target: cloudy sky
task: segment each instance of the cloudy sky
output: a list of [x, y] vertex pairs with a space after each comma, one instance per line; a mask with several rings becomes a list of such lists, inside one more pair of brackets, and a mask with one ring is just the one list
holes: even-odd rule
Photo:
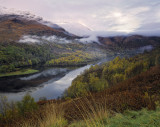
[[0, 0], [0, 6], [1, 6], [9, 8], [14, 8], [18, 10], [29, 11], [44, 18], [45, 19], [51, 21], [55, 23], [62, 24], [66, 23], [73, 24], [80, 24], [88, 28], [93, 31], [110, 31], [114, 32], [137, 33], [159, 34], [160, 32], [160, 0]]

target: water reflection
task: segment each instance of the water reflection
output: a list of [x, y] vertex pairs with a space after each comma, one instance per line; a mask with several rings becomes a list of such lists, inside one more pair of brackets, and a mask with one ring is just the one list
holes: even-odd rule
[[[12, 100], [16, 101], [21, 100], [23, 96], [27, 93], [28, 93], [33, 97], [34, 97], [36, 101], [39, 100], [40, 97], [46, 97], [48, 99], [53, 99], [58, 97], [61, 96], [65, 89], [69, 87], [70, 86], [73, 79], [75, 78], [86, 69], [87, 69], [92, 65], [89, 65], [82, 67], [71, 71], [66, 74], [63, 77], [59, 78], [59, 76], [55, 77], [50, 80], [39, 85], [39, 87], [35, 87], [28, 89], [24, 90], [26, 91], [15, 93], [1, 93], [0, 95], [2, 95], [7, 96], [9, 101], [13, 101]], [[36, 74], [31, 76], [21, 78], [21, 80], [28, 80], [37, 78], [41, 75], [40, 74]], [[47, 73], [52, 71], [55, 70], [54, 67], [53, 69], [45, 71]], [[66, 71], [66, 69], [62, 69], [60, 70], [64, 70], [65, 73]]]
[[21, 80], [30, 80], [42, 77], [54, 76], [61, 73], [67, 72], [69, 69], [65, 68], [51, 68], [53, 69], [48, 69], [41, 72], [40, 73], [25, 77], [19, 78]]

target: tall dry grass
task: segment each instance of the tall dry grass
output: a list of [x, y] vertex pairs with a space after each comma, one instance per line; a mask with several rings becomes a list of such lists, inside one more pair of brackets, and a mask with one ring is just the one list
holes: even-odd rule
[[19, 122], [17, 122], [15, 123], [15, 127], [62, 127], [66, 125], [67, 125], [67, 121], [63, 118], [64, 111], [62, 107], [62, 106], [55, 104], [48, 104], [44, 106], [39, 110], [39, 111], [35, 113], [31, 113], [30, 116], [30, 118], [26, 118]]
[[[73, 101], [74, 104], [79, 111], [77, 111], [81, 114], [76, 114], [82, 116], [82, 120], [83, 122], [82, 126], [80, 123], [80, 125], [76, 124], [77, 127], [79, 126], [86, 127], [84, 126], [89, 127], [103, 127], [103, 124], [105, 127], [105, 124], [106, 120], [110, 117], [111, 111], [108, 110], [106, 105], [104, 105], [105, 103], [104, 104], [96, 103], [97, 102], [94, 97], [90, 94], [90, 99], [87, 98], [87, 97], [82, 100], [80, 99], [78, 103], [77, 105], [77, 103]], [[76, 121], [72, 122], [75, 123], [76, 123]], [[105, 101], [105, 97], [103, 100]], [[74, 124], [73, 125], [74, 127]]]
[[95, 98], [91, 98], [94, 100], [88, 100], [86, 97], [85, 101], [80, 101], [80, 105], [75, 104], [81, 113], [81, 114], [83, 117], [83, 119], [81, 120], [74, 121], [67, 127], [159, 127], [160, 125], [160, 103], [158, 102], [157, 101], [156, 108], [157, 106], [156, 110], [149, 110], [146, 108], [136, 111], [131, 110], [127, 110], [122, 113], [118, 113], [111, 111], [110, 111], [103, 105], [95, 103], [97, 102], [93, 99]]

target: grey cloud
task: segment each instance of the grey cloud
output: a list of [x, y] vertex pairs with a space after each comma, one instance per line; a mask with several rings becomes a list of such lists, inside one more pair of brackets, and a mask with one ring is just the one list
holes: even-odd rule
[[41, 16], [45, 19], [52, 21], [52, 22], [60, 24], [64, 22], [75, 23], [73, 24], [78, 23], [80, 22], [84, 24], [95, 31], [112, 31], [116, 33], [117, 32], [135, 33], [141, 31], [142, 35], [147, 29], [148, 33], [154, 33], [158, 30], [160, 30], [159, 24], [160, 22], [160, 1], [158, 0], [103, 0], [50, 0], [7, 0], [3, 1], [1, 0], [1, 5], [10, 8], [16, 8], [20, 10], [25, 10], [30, 11], [35, 14]]

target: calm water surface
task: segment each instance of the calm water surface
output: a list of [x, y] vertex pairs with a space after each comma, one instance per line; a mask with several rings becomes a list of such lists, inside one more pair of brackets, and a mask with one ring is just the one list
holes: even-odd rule
[[84, 70], [89, 68], [92, 65], [89, 65], [75, 69], [61, 68], [54, 68], [43, 71], [37, 74], [35, 74], [25, 77], [20, 77], [17, 79], [11, 81], [13, 82], [16, 80], [21, 81], [21, 83], [29, 81], [27, 82], [29, 82], [32, 80], [33, 85], [35, 81], [36, 84], [37, 82], [37, 80], [43, 79], [44, 82], [46, 80], [44, 79], [50, 77], [54, 75], [55, 76], [47, 81], [40, 84], [36, 87], [34, 87], [26, 88], [20, 91], [14, 92], [12, 92], [0, 93], [0, 95], [5, 96], [7, 96], [8, 100], [11, 101], [16, 101], [21, 100], [23, 96], [27, 93], [29, 93], [36, 101], [39, 100], [40, 97], [45, 97], [48, 99], [55, 99], [59, 97], [63, 94], [64, 90], [68, 88], [71, 84], [72, 80], [77, 77], [77, 75], [81, 74]]

